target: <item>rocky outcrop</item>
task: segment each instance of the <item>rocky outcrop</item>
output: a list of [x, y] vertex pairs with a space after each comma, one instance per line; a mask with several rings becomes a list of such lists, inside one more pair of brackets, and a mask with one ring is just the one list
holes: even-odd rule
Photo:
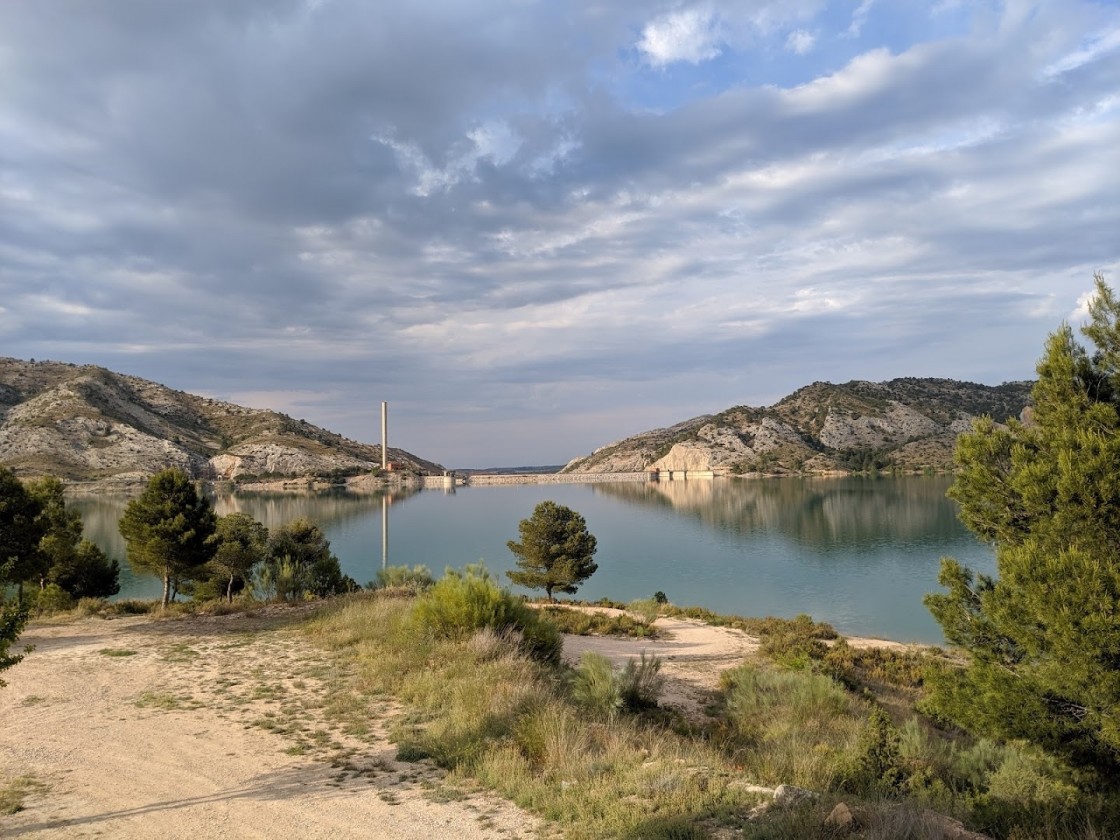
[[766, 409], [738, 405], [719, 414], [695, 418], [665, 429], [652, 430], [609, 445], [568, 463], [563, 472], [630, 472], [651, 469], [674, 470], [710, 470], [724, 474], [858, 471], [867, 469], [942, 470], [951, 468], [956, 437], [979, 415], [989, 415], [1000, 421], [1021, 414], [1029, 398], [1030, 382], [1014, 382], [990, 386], [945, 379], [906, 379], [877, 383], [858, 381], [838, 385], [820, 382], [804, 387]]
[[[275, 411], [248, 408], [171, 389], [153, 382], [96, 367], [0, 358], [0, 462], [24, 475], [55, 475], [70, 481], [142, 481], [160, 469], [172, 466], [184, 469], [193, 476], [209, 478], [338, 476], [370, 471], [381, 463], [380, 447], [362, 444]], [[440, 473], [443, 467], [390, 447], [388, 459], [409, 472]]]

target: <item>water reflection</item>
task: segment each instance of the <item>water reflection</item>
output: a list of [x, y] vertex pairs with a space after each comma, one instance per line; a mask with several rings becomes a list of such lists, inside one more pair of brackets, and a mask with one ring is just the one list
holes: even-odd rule
[[932, 477], [910, 480], [847, 477], [843, 478], [791, 478], [758, 480], [696, 481], [596, 485], [597, 491], [633, 505], [670, 506], [679, 514], [691, 516], [709, 526], [742, 535], [776, 532], [816, 550], [847, 546], [957, 537], [961, 531], [954, 503], [945, 496], [951, 477]]
[[[848, 632], [939, 642], [941, 633], [921, 603], [922, 595], [937, 588], [938, 558], [948, 554], [987, 574], [995, 571], [991, 549], [976, 541], [956, 519], [956, 506], [943, 495], [951, 480], [944, 477], [899, 478], [778, 479], [462, 488], [455, 494], [432, 491], [357, 496], [346, 494], [242, 494], [215, 499], [218, 512], [243, 511], [272, 528], [304, 515], [321, 524], [346, 573], [364, 585], [385, 565], [426, 565], [434, 572], [483, 560], [500, 580], [515, 564], [505, 542], [517, 537], [517, 525], [540, 501], [552, 500], [583, 513], [599, 544], [598, 571], [579, 590], [580, 597], [628, 600], [662, 590], [677, 604], [700, 604], [721, 612], [792, 616], [805, 611]], [[132, 578], [116, 523], [128, 499], [101, 498], [76, 501], [91, 538], [122, 562], [122, 597], [155, 597], [160, 589], [154, 578]]]

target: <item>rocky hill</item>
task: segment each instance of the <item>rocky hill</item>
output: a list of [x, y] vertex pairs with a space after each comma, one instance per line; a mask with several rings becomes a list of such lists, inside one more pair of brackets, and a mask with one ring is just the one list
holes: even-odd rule
[[596, 473], [627, 472], [649, 469], [708, 470], [727, 474], [856, 471], [894, 468], [903, 470], [950, 469], [956, 436], [969, 428], [974, 417], [986, 414], [1000, 421], [1019, 416], [1028, 403], [1031, 382], [1009, 382], [995, 387], [935, 378], [903, 378], [880, 383], [854, 381], [839, 385], [820, 382], [802, 388], [769, 407], [736, 406], [721, 413], [697, 417], [667, 428], [646, 432], [601, 448], [566, 465], [563, 472]]
[[[109, 480], [142, 480], [162, 468], [177, 465], [196, 477], [225, 478], [355, 475], [381, 465], [381, 447], [362, 444], [275, 411], [248, 408], [175, 390], [150, 381], [112, 372], [101, 367], [0, 358], [0, 462], [22, 475], [55, 475], [70, 481]], [[390, 446], [389, 460], [419, 474], [443, 472], [440, 466]]]

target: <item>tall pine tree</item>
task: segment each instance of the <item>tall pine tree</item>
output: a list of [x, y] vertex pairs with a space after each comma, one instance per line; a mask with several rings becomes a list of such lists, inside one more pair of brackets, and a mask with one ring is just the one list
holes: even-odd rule
[[1120, 412], [1120, 304], [1099, 275], [1089, 326], [1083, 329], [1094, 345], [1092, 353], [1081, 346], [1066, 325], [1048, 339], [1025, 417], [1000, 426], [985, 418], [959, 440], [955, 456], [957, 476], [949, 494], [960, 503], [962, 520], [980, 537], [995, 543], [998, 577], [979, 576], [950, 559], [943, 560], [940, 580], [949, 592], [927, 595], [926, 602], [950, 641], [970, 654], [967, 668], [933, 675], [929, 709], [981, 735], [1029, 739], [1074, 761], [1107, 770], [1120, 769]]

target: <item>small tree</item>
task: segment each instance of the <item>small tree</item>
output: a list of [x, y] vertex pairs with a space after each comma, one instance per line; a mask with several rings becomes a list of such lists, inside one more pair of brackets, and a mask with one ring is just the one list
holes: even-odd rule
[[226, 600], [232, 602], [235, 583], [240, 582], [242, 586], [249, 581], [252, 569], [258, 563], [264, 560], [267, 554], [268, 530], [263, 524], [244, 513], [236, 512], [219, 518], [213, 538], [216, 548], [211, 564], [215, 572], [220, 575], [225, 583]]
[[949, 592], [927, 596], [926, 602], [950, 641], [970, 653], [968, 668], [934, 674], [929, 709], [980, 734], [1029, 739], [1052, 751], [1114, 773], [1120, 762], [1120, 399], [1120, 305], [1099, 276], [1090, 325], [1083, 330], [1096, 346], [1092, 355], [1079, 345], [1067, 325], [1050, 337], [1040, 363], [1029, 416], [1000, 426], [985, 418], [960, 438], [955, 455], [958, 473], [950, 494], [961, 504], [961, 518], [978, 536], [995, 543], [999, 578], [977, 575], [950, 559], [943, 560], [940, 580]]
[[[23, 654], [10, 654], [10, 645], [14, 643], [25, 625], [29, 615], [25, 607], [17, 602], [0, 603], [0, 673], [22, 660]], [[0, 678], [0, 688], [7, 684]]]
[[38, 546], [44, 560], [37, 582], [41, 589], [49, 583], [54, 583], [74, 597], [105, 597], [119, 592], [119, 563], [114, 559], [110, 560], [94, 543], [83, 538], [83, 528], [80, 514], [66, 507], [63, 483], [52, 476], [30, 483], [27, 491], [41, 506], [40, 521], [45, 531]]
[[163, 580], [162, 605], [165, 609], [170, 600], [172, 583], [192, 579], [212, 557], [213, 547], [210, 538], [215, 530], [216, 518], [209, 501], [197, 492], [190, 478], [181, 470], [172, 468], [155, 473], [141, 496], [129, 503], [120, 521], [119, 529], [128, 546], [128, 560], [137, 572], [158, 574]]
[[263, 564], [259, 578], [263, 586], [286, 600], [307, 596], [326, 597], [351, 591], [361, 588], [351, 579], [342, 574], [338, 559], [330, 550], [330, 543], [319, 527], [308, 518], [303, 517], [290, 522], [273, 532], [269, 540], [267, 561]]
[[38, 548], [46, 527], [40, 515], [42, 511], [41, 505], [28, 491], [11, 470], [0, 466], [0, 583], [15, 583], [18, 589], [18, 598], [22, 603], [23, 583], [28, 580], [37, 580], [47, 567], [47, 560]]
[[544, 501], [536, 506], [532, 516], [519, 522], [520, 542], [510, 541], [506, 545], [516, 556], [520, 571], [507, 571], [507, 575], [514, 584], [533, 589], [544, 589], [549, 600], [553, 600], [553, 590], [570, 594], [575, 593], [579, 585], [598, 569], [592, 558], [598, 548], [596, 538], [588, 532], [585, 520], [581, 515], [567, 507], [551, 501]]

